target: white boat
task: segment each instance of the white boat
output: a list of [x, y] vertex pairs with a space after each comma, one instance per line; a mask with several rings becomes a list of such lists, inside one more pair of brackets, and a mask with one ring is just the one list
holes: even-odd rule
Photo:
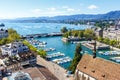
[[49, 54], [45, 57], [48, 58], [50, 56], [52, 57], [50, 58], [60, 57], [61, 56], [65, 56], [65, 54], [63, 53], [58, 52], [56, 53]]
[[97, 52], [100, 54], [103, 54], [103, 52], [101, 51]]
[[55, 59], [52, 61], [56, 63], [58, 64], [61, 64], [66, 63], [71, 61], [73, 60], [69, 57], [63, 57], [65, 58]]

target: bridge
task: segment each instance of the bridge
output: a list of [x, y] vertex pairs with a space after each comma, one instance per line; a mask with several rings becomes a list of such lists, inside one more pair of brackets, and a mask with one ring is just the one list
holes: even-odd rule
[[60, 32], [54, 32], [52, 33], [47, 33], [35, 34], [29, 34], [25, 36], [22, 36], [23, 39], [28, 38], [34, 38], [47, 37], [58, 36], [62, 36], [64, 34]]

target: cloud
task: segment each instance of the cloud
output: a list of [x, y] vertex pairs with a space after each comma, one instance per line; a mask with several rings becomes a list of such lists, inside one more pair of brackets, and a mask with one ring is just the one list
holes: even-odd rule
[[67, 11], [70, 12], [72, 12], [76, 10], [67, 6], [63, 6], [62, 8]]
[[91, 10], [99, 8], [95, 5], [91, 5], [87, 7], [89, 8], [87, 9], [91, 9]]
[[57, 9], [53, 7], [52, 7], [47, 9], [50, 11], [55, 11]]
[[43, 10], [39, 9], [33, 9], [32, 12], [35, 13], [39, 13]]
[[67, 11], [71, 11], [69, 12], [74, 11], [76, 10], [72, 8], [67, 8]]

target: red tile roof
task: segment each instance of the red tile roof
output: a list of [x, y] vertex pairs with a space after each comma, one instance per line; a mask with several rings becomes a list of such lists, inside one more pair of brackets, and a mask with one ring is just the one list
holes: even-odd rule
[[120, 80], [120, 64], [115, 63], [101, 58], [96, 57], [98, 58], [93, 58], [93, 56], [86, 54], [84, 54], [82, 58], [77, 67], [78, 70], [87, 74], [91, 76], [92, 77], [96, 78], [98, 80]]

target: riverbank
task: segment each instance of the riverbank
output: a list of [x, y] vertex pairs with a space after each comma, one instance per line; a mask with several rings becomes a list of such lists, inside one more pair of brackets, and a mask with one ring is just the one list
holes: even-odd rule
[[39, 64], [46, 67], [47, 69], [51, 71], [51, 73], [55, 75], [59, 80], [73, 80], [73, 76], [69, 77], [66, 77], [66, 70], [60, 66], [50, 61], [48, 61], [44, 59], [39, 56], [37, 56], [37, 64]]

